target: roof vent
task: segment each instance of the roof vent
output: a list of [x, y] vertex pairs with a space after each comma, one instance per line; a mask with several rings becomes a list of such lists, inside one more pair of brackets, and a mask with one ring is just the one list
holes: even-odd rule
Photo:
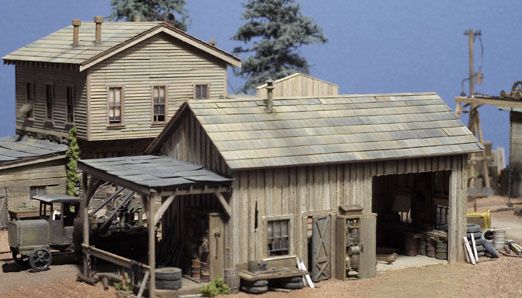
[[81, 21], [78, 19], [74, 19], [72, 20], [73, 32], [73, 41], [72, 46], [74, 47], [78, 47], [79, 45], [79, 29], [81, 25]]
[[266, 108], [268, 113], [272, 113], [273, 111], [273, 91], [275, 87], [274, 88], [273, 82], [274, 84], [273, 80], [270, 79], [266, 81], [267, 96], [266, 101]]
[[216, 47], [217, 45], [217, 43], [215, 39], [210, 39], [208, 42], [209, 45], [213, 47]]
[[94, 17], [95, 29], [95, 45], [100, 45], [101, 43], [101, 28], [102, 30], [103, 17], [101, 16], [96, 16]]

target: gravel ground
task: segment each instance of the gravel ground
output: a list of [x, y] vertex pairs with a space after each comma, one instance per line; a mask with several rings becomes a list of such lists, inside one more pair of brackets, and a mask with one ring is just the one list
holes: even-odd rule
[[[522, 284], [520, 276], [522, 269], [522, 258], [501, 257], [497, 260], [483, 258], [480, 263], [474, 266], [467, 264], [441, 265], [434, 265], [421, 268], [411, 268], [380, 273], [376, 278], [364, 280], [354, 280], [342, 282], [334, 279], [318, 283], [316, 289], [304, 289], [287, 293], [270, 292], [256, 297], [283, 297], [287, 298], [298, 297], [447, 297], [468, 297], [472, 296], [491, 297], [522, 297]], [[27, 268], [21, 269], [16, 266], [11, 259], [10, 253], [0, 253], [0, 262], [2, 269], [0, 273], [0, 297], [80, 297], [84, 298], [97, 297], [115, 297], [115, 290], [104, 291], [101, 285], [91, 286], [84, 283], [76, 282], [77, 265], [69, 264], [71, 260], [66, 257], [54, 256], [55, 264], [46, 272], [32, 273]], [[514, 216], [512, 211], [492, 212], [493, 225], [509, 227], [508, 233], [513, 238], [522, 240], [522, 217]], [[6, 231], [0, 231], [0, 252], [5, 252], [9, 251]], [[241, 293], [227, 297], [252, 297], [254, 296]], [[486, 209], [489, 202], [481, 201], [482, 209]], [[502, 204], [504, 199], [500, 198], [498, 203]]]
[[[282, 297], [288, 298], [295, 297], [383, 297], [471, 297], [475, 296], [486, 297], [522, 297], [522, 284], [517, 272], [522, 272], [522, 258], [513, 258], [503, 257], [496, 261], [492, 261], [486, 258], [475, 266], [467, 264], [445, 265], [436, 265], [419, 268], [412, 268], [380, 273], [376, 278], [363, 280], [344, 281], [344, 282], [332, 279], [317, 284], [318, 288], [314, 289], [306, 288], [283, 295], [276, 292], [271, 292], [257, 297]], [[246, 294], [241, 293], [232, 297], [250, 297]]]

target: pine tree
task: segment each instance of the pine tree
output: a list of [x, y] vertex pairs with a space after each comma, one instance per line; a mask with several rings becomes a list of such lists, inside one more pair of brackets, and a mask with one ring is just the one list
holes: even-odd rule
[[245, 22], [232, 39], [244, 42], [247, 46], [234, 48], [234, 54], [253, 53], [253, 56], [243, 59], [241, 69], [236, 73], [247, 80], [242, 91], [247, 92], [264, 83], [269, 79], [278, 79], [297, 72], [308, 73], [310, 66], [305, 58], [298, 52], [299, 46], [317, 43], [323, 43], [327, 41], [321, 29], [312, 18], [302, 15], [299, 4], [292, 0], [249, 0], [245, 7], [245, 11], [242, 17]]
[[147, 1], [139, 0], [111, 0], [112, 9], [112, 13], [110, 17], [113, 20], [140, 21], [164, 21], [168, 15], [171, 14], [175, 17], [174, 26], [186, 32], [189, 20], [187, 11], [185, 9], [186, 0], [145, 0]]
[[75, 126], [69, 130], [68, 141], [68, 149], [66, 153], [67, 158], [66, 173], [67, 178], [66, 189], [68, 195], [73, 196], [78, 196], [78, 186], [80, 179], [78, 174], [78, 170], [77, 163], [80, 157], [80, 149], [77, 140], [77, 132]]

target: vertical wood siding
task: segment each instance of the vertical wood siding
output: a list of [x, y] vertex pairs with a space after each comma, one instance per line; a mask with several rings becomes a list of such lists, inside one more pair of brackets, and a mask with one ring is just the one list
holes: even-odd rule
[[[75, 123], [78, 133], [78, 137], [83, 138], [87, 138], [87, 95], [86, 74], [75, 71], [67, 68], [20, 65], [16, 65], [15, 71], [16, 83], [16, 109], [27, 103], [27, 98], [26, 83], [33, 83], [35, 90], [34, 92], [33, 121], [23, 121], [23, 118], [17, 115], [16, 120], [17, 129], [52, 134], [52, 132], [63, 133], [67, 133], [69, 128], [66, 124], [66, 90], [67, 86], [74, 86], [76, 90], [76, 99], [74, 109]], [[46, 83], [54, 84], [55, 88], [54, 115], [54, 126], [49, 126], [46, 122]]]
[[[227, 224], [227, 266], [246, 263], [250, 260], [267, 257], [266, 228], [267, 221], [273, 219], [290, 219], [291, 229], [291, 244], [290, 253], [306, 259], [308, 254], [307, 239], [307, 217], [315, 215], [336, 215], [339, 205], [358, 204], [362, 206], [365, 212], [372, 212], [372, 183], [373, 177], [388, 175], [408, 174], [441, 171], [451, 171], [450, 196], [450, 217], [454, 227], [451, 237], [449, 257], [453, 261], [462, 261], [462, 243], [458, 241], [465, 231], [466, 181], [466, 167], [467, 155], [410, 159], [403, 160], [314, 166], [256, 169], [233, 172], [229, 169], [192, 114], [187, 112], [175, 131], [162, 147], [161, 152], [180, 159], [199, 163], [221, 174], [230, 175], [234, 178], [230, 203], [233, 215]], [[335, 258], [332, 245], [332, 261]], [[331, 235], [335, 235], [334, 226]]]
[[[273, 93], [274, 97], [282, 97], [305, 96], [331, 96], [338, 95], [338, 86], [334, 84], [304, 75], [297, 75], [274, 83], [274, 89]], [[267, 96], [267, 91], [266, 87], [256, 89], [256, 96], [264, 98]]]
[[[117, 138], [137, 138], [156, 137], [165, 125], [152, 125], [152, 85], [165, 85], [167, 89], [167, 121], [177, 110], [181, 103], [193, 97], [195, 83], [209, 84], [210, 97], [215, 98], [226, 95], [226, 67], [225, 63], [214, 58], [164, 34], [159, 34], [100, 63], [90, 69], [90, 141], [107, 140]], [[116, 129], [107, 129], [107, 87], [120, 87], [124, 89], [123, 127]]]

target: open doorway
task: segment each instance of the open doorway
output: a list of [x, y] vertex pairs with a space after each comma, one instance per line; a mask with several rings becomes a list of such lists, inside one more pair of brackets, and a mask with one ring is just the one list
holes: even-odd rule
[[[383, 264], [393, 263], [403, 266], [402, 262], [407, 259], [399, 256], [416, 257], [421, 263], [430, 262], [429, 258], [436, 260], [448, 260], [448, 239], [447, 235], [448, 225], [449, 197], [449, 171], [380, 176], [373, 178], [372, 211], [377, 214], [376, 241], [377, 245], [377, 260]], [[409, 257], [408, 263], [414, 266], [419, 265]]]

